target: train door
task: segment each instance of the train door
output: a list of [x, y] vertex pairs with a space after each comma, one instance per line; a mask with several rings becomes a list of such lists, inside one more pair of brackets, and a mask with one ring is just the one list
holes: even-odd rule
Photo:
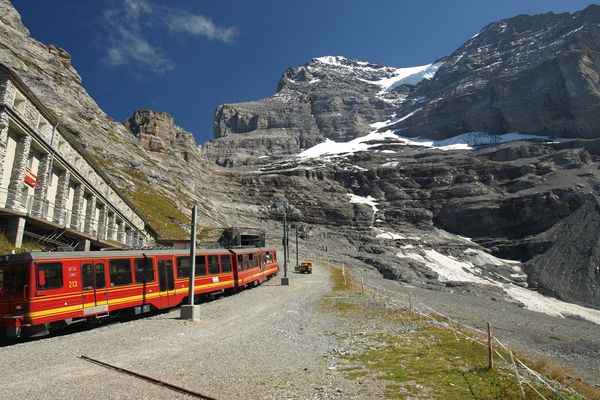
[[176, 302], [175, 295], [174, 276], [173, 263], [171, 259], [166, 260], [157, 260], [158, 270], [159, 287], [160, 297], [160, 307], [163, 308], [174, 306]]
[[10, 287], [10, 272], [8, 267], [0, 267], [0, 319], [4, 315], [10, 313], [10, 302], [11, 298]]
[[82, 272], [82, 283], [83, 305], [84, 315], [88, 315], [108, 312], [108, 298], [106, 280], [106, 275], [105, 262], [98, 260], [86, 260], [81, 264]]
[[9, 308], [11, 313], [17, 314], [24, 313], [25, 309], [25, 303], [27, 302], [26, 291], [28, 287], [27, 280], [27, 265], [14, 265], [11, 270], [9, 285], [10, 297], [10, 304]]

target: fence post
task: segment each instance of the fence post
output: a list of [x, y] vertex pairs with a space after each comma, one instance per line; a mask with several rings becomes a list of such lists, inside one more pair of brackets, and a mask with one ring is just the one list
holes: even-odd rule
[[342, 277], [343, 275], [344, 288], [347, 288], [347, 283], [345, 271], [345, 266], [342, 266]]
[[526, 398], [524, 391], [518, 371], [517, 365], [516, 365], [512, 351], [509, 350], [509, 352], [513, 366], [514, 370], [520, 389], [523, 399], [527, 399]]
[[361, 275], [361, 289], [363, 296], [365, 293], [364, 278]]
[[409, 313], [411, 315], [413, 314], [412, 297], [412, 295], [410, 291], [409, 290], [408, 297]]
[[488, 347], [488, 368], [493, 371], [493, 348], [492, 335], [493, 337], [491, 322], [487, 322], [487, 327]]

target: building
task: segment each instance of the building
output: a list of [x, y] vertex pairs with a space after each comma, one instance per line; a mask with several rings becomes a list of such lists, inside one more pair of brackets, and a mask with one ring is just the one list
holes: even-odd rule
[[71, 135], [60, 127], [57, 120], [14, 73], [0, 63], [0, 229], [15, 246], [20, 247], [25, 236], [45, 246], [86, 250], [110, 247], [142, 247], [154, 239], [155, 234], [133, 206], [86, 153]]

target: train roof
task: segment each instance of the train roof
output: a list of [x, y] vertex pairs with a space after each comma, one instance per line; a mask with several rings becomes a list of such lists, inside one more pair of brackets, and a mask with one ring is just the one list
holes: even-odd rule
[[[171, 255], [190, 255], [189, 249], [173, 249], [145, 250], [141, 249], [139, 250], [119, 250], [97, 251], [80, 251], [58, 252], [52, 252], [34, 251], [0, 256], [0, 263], [10, 263], [14, 262], [43, 260], [60, 259], [95, 258], [101, 258], [137, 256], [141, 257], [146, 256]], [[276, 249], [270, 248], [247, 248], [227, 249], [223, 248], [215, 249], [201, 249], [196, 249], [197, 255], [208, 254], [212, 254], [245, 253], [261, 251], [273, 251]]]

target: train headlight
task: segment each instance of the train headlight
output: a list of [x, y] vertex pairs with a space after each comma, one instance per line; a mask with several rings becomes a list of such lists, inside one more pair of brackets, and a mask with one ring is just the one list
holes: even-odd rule
[[15, 308], [15, 310], [20, 311], [24, 308], [23, 307], [22, 305], [16, 305]]

